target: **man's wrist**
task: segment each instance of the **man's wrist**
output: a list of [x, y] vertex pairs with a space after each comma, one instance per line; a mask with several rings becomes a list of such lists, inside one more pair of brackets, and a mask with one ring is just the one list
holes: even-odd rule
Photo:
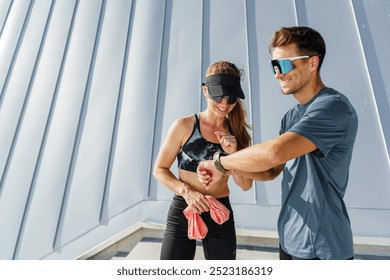
[[224, 174], [228, 172], [230, 170], [225, 169], [221, 163], [220, 161], [220, 157], [223, 156], [227, 156], [228, 154], [224, 152], [218, 152], [214, 155], [213, 159], [214, 157], [214, 164], [218, 170], [219, 171]]

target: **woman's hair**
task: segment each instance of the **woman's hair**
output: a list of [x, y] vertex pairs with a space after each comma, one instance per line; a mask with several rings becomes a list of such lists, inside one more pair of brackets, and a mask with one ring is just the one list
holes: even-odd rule
[[269, 46], [269, 52], [271, 53], [274, 48], [291, 44], [295, 44], [300, 56], [301, 55], [318, 55], [319, 59], [319, 63], [318, 70], [320, 70], [322, 64], [326, 53], [326, 45], [324, 40], [320, 33], [313, 29], [309, 27], [303, 26], [297, 26], [293, 27], [282, 27], [277, 31], [273, 35], [271, 42]]
[[[236, 138], [237, 142], [237, 151], [247, 147], [251, 145], [251, 141], [252, 139], [247, 129], [252, 129], [251, 125], [247, 123], [246, 119], [247, 115], [243, 102], [239, 99], [232, 111], [228, 115], [227, 119], [230, 132]], [[206, 76], [217, 74], [230, 74], [238, 76], [240, 80], [243, 73], [243, 71], [238, 69], [234, 64], [227, 61], [218, 61], [209, 66], [206, 72]]]

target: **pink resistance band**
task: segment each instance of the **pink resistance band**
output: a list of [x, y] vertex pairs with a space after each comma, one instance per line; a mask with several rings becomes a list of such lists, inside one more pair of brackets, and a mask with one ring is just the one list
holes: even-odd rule
[[[185, 216], [188, 220], [188, 235], [189, 239], [193, 239], [198, 240], [203, 239], [207, 235], [208, 229], [206, 225], [200, 216], [200, 214], [196, 213], [193, 209], [188, 206], [183, 212]], [[212, 196], [206, 195], [205, 197], [207, 198], [210, 206], [210, 215], [213, 220], [218, 224], [222, 224], [229, 219], [230, 211], [220, 202]]]

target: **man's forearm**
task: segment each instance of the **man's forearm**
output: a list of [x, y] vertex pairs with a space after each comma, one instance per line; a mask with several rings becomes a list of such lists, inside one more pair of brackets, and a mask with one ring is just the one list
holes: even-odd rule
[[220, 161], [223, 167], [228, 170], [234, 170], [246, 172], [259, 172], [266, 171], [272, 168], [281, 164], [275, 155], [273, 145], [270, 141], [254, 145], [239, 151], [235, 153], [225, 157], [221, 156]]
[[269, 181], [274, 179], [279, 176], [279, 175], [283, 169], [284, 165], [284, 164], [277, 166], [265, 171], [257, 172], [249, 172], [239, 171], [235, 171], [235, 173], [240, 175], [240, 176], [244, 177], [257, 181]]

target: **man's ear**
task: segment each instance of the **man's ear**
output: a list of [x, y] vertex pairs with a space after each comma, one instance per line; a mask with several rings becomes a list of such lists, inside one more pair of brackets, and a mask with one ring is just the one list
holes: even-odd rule
[[312, 57], [311, 58], [311, 65], [310, 63], [311, 68], [315, 69], [314, 70], [318, 69], [319, 63], [319, 58], [318, 56], [314, 56]]
[[317, 72], [318, 74], [319, 58], [318, 56], [312, 56], [314, 57], [310, 57], [310, 71], [313, 72]]

